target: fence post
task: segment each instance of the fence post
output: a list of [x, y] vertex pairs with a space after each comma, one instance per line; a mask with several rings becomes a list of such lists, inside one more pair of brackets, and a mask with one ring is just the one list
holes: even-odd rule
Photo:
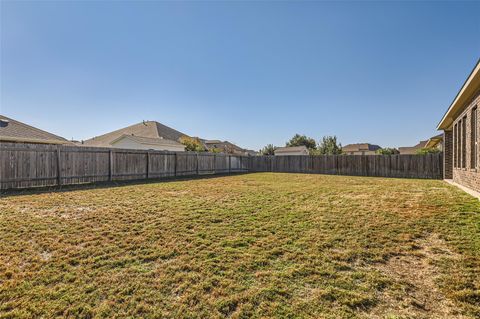
[[214, 159], [213, 172], [213, 174], [216, 174], [216, 154], [213, 155]]
[[228, 166], [228, 172], [230, 175], [231, 171], [231, 155], [228, 155], [229, 159]]
[[61, 177], [61, 153], [60, 146], [61, 145], [57, 146], [57, 185], [60, 186], [61, 186], [62, 182]]
[[150, 158], [150, 153], [148, 150], [146, 153], [146, 179], [150, 178], [149, 177], [149, 170], [150, 172], [149, 168]]
[[198, 152], [194, 155], [196, 155], [196, 174], [198, 177], [199, 173], [199, 156]]
[[109, 153], [109, 181], [112, 181], [113, 179], [113, 152], [110, 148]]
[[177, 154], [175, 151], [174, 156], [174, 176], [177, 176]]

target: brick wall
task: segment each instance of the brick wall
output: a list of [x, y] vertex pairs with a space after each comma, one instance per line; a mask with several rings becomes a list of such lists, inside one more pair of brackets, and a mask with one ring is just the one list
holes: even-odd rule
[[444, 150], [443, 165], [444, 179], [453, 179], [453, 132], [451, 131], [444, 131], [443, 150]]
[[[480, 124], [480, 90], [471, 101], [466, 108], [454, 121], [453, 126], [460, 120], [466, 116], [466, 129], [465, 158], [466, 168], [453, 167], [453, 181], [460, 184], [468, 187], [477, 191], [480, 191], [480, 143], [479, 138], [480, 136], [479, 131], [480, 127], [477, 127], [477, 143], [478, 141], [477, 152], [476, 167], [473, 167], [471, 158], [473, 149], [471, 143], [472, 129], [471, 131], [472, 115], [472, 111], [476, 105], [477, 107], [477, 126]], [[462, 152], [460, 152], [460, 163], [462, 160]], [[452, 141], [456, 142], [455, 135]]]

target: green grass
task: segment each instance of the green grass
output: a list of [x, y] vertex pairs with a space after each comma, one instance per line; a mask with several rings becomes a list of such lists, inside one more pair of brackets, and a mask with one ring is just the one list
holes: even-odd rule
[[480, 205], [478, 200], [441, 181], [266, 173], [146, 184], [107, 188], [81, 188], [60, 192], [33, 192], [0, 198], [0, 318], [62, 317], [231, 318], [275, 317], [280, 318], [455, 318], [480, 316]]

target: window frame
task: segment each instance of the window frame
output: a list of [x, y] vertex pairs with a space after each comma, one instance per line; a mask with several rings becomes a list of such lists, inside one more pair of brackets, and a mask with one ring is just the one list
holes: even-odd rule
[[461, 138], [462, 136], [461, 143], [462, 148], [461, 153], [461, 164], [463, 169], [466, 169], [466, 132], [467, 134], [466, 125], [466, 121], [467, 119], [466, 114], [462, 119], [462, 124], [461, 129], [462, 131]]
[[453, 150], [454, 168], [459, 168], [459, 121], [457, 121], [454, 125], [453, 147]]
[[470, 168], [473, 169], [477, 169], [478, 163], [478, 109], [476, 104], [472, 109], [471, 112], [471, 116], [470, 139]]

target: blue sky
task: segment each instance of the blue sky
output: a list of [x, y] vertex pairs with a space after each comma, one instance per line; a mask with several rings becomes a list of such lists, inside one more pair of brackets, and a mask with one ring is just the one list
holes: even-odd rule
[[282, 145], [295, 133], [306, 134], [318, 140], [325, 135], [337, 135], [342, 143], [368, 142], [387, 147], [411, 145], [436, 133], [436, 125], [480, 56], [480, 2], [200, 2], [37, 2], [1, 1], [1, 82], [0, 113], [68, 138], [84, 139], [144, 120], [155, 120], [191, 135], [214, 139], [226, 139], [248, 148], [258, 149], [268, 143]]

